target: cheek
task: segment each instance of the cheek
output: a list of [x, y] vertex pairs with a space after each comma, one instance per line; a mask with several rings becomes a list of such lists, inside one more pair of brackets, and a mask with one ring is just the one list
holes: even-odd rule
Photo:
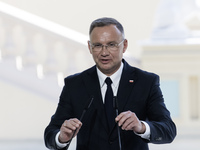
[[92, 56], [95, 61], [98, 59], [98, 54], [90, 52]]
[[120, 52], [115, 54], [114, 53], [113, 58], [117, 59], [121, 59], [123, 56], [123, 52]]

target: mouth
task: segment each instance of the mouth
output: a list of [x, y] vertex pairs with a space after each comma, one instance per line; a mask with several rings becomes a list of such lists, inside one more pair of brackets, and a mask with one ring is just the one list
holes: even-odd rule
[[101, 59], [101, 62], [102, 64], [106, 64], [110, 62], [110, 59]]

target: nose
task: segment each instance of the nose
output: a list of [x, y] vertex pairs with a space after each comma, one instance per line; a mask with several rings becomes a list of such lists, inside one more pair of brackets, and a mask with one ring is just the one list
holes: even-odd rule
[[101, 54], [104, 56], [109, 55], [109, 52], [107, 48], [107, 45], [102, 45], [102, 49]]

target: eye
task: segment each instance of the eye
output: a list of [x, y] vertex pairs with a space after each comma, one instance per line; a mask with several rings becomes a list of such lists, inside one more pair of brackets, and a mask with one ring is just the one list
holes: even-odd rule
[[101, 48], [102, 46], [102, 44], [94, 44], [94, 46], [93, 44], [94, 48]]
[[108, 46], [111, 47], [111, 48], [116, 46], [116, 44], [114, 43], [109, 43]]

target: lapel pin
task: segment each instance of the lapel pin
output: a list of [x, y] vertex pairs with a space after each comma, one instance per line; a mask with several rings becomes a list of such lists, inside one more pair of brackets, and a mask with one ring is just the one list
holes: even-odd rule
[[130, 83], [133, 83], [135, 81], [133, 80], [129, 80]]

